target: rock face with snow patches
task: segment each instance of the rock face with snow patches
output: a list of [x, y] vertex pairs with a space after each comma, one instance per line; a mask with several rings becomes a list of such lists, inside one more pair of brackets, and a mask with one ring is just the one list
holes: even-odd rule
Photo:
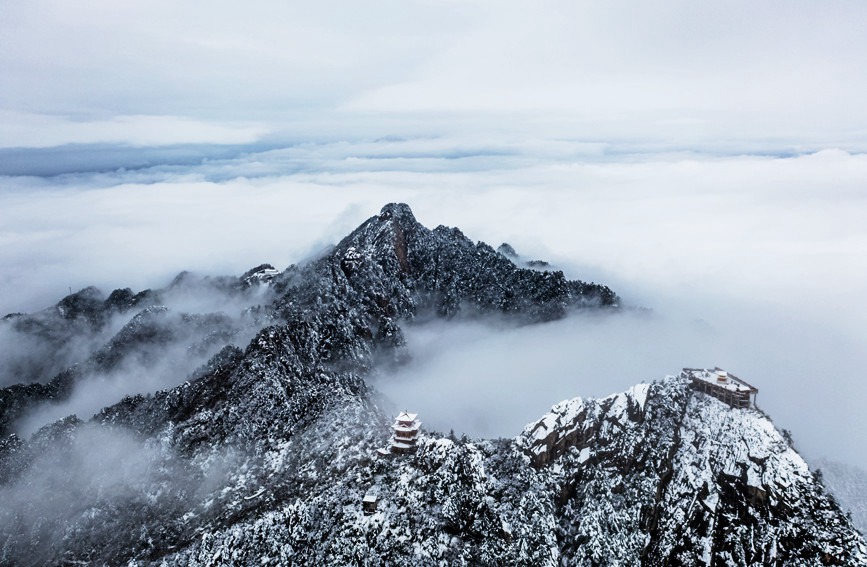
[[866, 561], [863, 541], [850, 525], [839, 531], [840, 508], [825, 493], [805, 463], [763, 413], [754, 409], [736, 409], [692, 389], [684, 375], [649, 384], [641, 384], [624, 393], [597, 400], [574, 399], [559, 404], [538, 422], [528, 426], [517, 441], [536, 468], [550, 475], [560, 488], [562, 542], [568, 542], [561, 551], [570, 564], [598, 564], [617, 559], [621, 564], [848, 565]]
[[[692, 389], [686, 377], [671, 377], [602, 399], [563, 401], [513, 439], [472, 441], [421, 431], [410, 454], [382, 458], [376, 452], [391, 439], [392, 408], [364, 379], [381, 365], [400, 364], [408, 355], [402, 328], [432, 319], [497, 315], [522, 323], [541, 323], [585, 310], [616, 311], [621, 300], [604, 285], [567, 280], [561, 272], [519, 268], [505, 252], [469, 240], [458, 229], [422, 227], [405, 204], [389, 204], [318, 260], [280, 272], [264, 264], [237, 278], [200, 278], [182, 273], [167, 289], [138, 293], [122, 289], [105, 298], [94, 288], [79, 292], [43, 313], [5, 317], [6, 330], [48, 353], [56, 345], [62, 360], [50, 362], [21, 354], [12, 366], [23, 383], [0, 390], [0, 565], [93, 564], [174, 565], [671, 565], [694, 564], [735, 565], [867, 565], [864, 540], [768, 419], [756, 409], [735, 409]], [[39, 406], [63, 403], [82, 386], [138, 363], [144, 369], [165, 369], [156, 362], [165, 351], [189, 353], [169, 366], [178, 373], [174, 386], [121, 398], [92, 415], [67, 416], [26, 435], [19, 424]], [[171, 301], [204, 291], [229, 299], [237, 314], [179, 312]]]

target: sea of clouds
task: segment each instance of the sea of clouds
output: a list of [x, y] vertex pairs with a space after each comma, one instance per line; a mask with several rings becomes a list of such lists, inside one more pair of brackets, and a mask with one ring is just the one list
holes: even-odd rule
[[72, 289], [94, 284], [103, 289], [162, 287], [183, 269], [209, 274], [238, 274], [264, 261], [281, 268], [313, 257], [391, 201], [408, 202], [422, 224], [459, 226], [470, 238], [493, 244], [508, 242], [526, 259], [545, 259], [571, 277], [613, 286], [627, 304], [650, 309], [606, 317], [578, 315], [550, 324], [508, 329], [493, 322], [418, 325], [406, 329], [412, 362], [393, 375], [379, 376], [376, 383], [398, 406], [419, 410], [430, 427], [482, 436], [511, 436], [564, 397], [605, 395], [694, 366], [721, 366], [760, 387], [759, 403], [781, 426], [792, 430], [797, 444], [808, 454], [866, 465], [867, 429], [859, 411], [867, 394], [860, 371], [867, 362], [863, 341], [867, 331], [865, 250], [867, 204], [861, 182], [867, 178], [867, 157], [835, 149], [789, 156], [697, 155], [693, 153], [616, 153], [602, 146], [564, 140], [502, 143], [455, 138], [423, 138], [291, 145], [193, 164], [42, 177], [6, 176], [0, 200], [4, 221], [0, 252], [0, 312], [31, 312], [51, 305]]
[[867, 59], [867, 3], [729, 2], [724, 4], [544, 1], [391, 1], [362, 6], [343, 1], [182, 4], [161, 0], [144, 3], [30, 1], [7, 4], [0, 27], [0, 313], [36, 311], [85, 286], [147, 288], [164, 287], [181, 269], [206, 274], [238, 274], [265, 261], [281, 268], [310, 259], [392, 200], [409, 203], [422, 224], [459, 226], [471, 239], [510, 243], [527, 259], [546, 259], [570, 277], [610, 284], [627, 304], [649, 308], [612, 317], [574, 317], [547, 325], [507, 329], [493, 322], [408, 327], [411, 363], [396, 374], [377, 377], [377, 385], [400, 406], [418, 409], [429, 426], [476, 435], [513, 435], [563, 397], [604, 395], [693, 366], [721, 366], [760, 387], [759, 403], [806, 453], [867, 466], [867, 423], [861, 418], [867, 395], [862, 375], [867, 362], [867, 155]]

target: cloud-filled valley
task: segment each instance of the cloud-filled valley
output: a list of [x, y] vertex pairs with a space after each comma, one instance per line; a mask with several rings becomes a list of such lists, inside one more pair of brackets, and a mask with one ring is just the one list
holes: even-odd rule
[[[481, 143], [473, 140], [424, 138], [322, 143], [274, 149], [190, 165], [72, 174], [49, 178], [6, 177], [0, 203], [6, 213], [0, 251], [2, 312], [32, 312], [51, 305], [72, 290], [95, 284], [105, 292], [129, 285], [134, 291], [163, 287], [182, 269], [212, 275], [240, 273], [265, 261], [281, 269], [316, 256], [389, 201], [408, 202], [422, 224], [457, 226], [473, 240], [511, 243], [524, 259], [545, 259], [572, 277], [609, 284], [631, 305], [649, 308], [608, 318], [574, 316], [559, 322], [505, 330], [490, 322], [420, 325], [407, 328], [410, 362], [395, 375], [380, 376], [376, 382], [398, 406], [416, 406], [429, 426], [487, 436], [511, 436], [562, 398], [601, 396], [693, 366], [723, 366], [761, 388], [759, 403], [781, 426], [791, 430], [804, 453], [861, 464], [867, 437], [858, 409], [867, 394], [858, 377], [865, 363], [863, 298], [867, 283], [863, 266], [867, 233], [861, 222], [867, 209], [860, 183], [867, 177], [865, 156], [835, 150], [791, 156], [744, 156], [653, 153], [614, 154], [580, 142]], [[234, 310], [229, 306], [189, 305], [196, 311]], [[141, 383], [125, 392], [122, 380], [115, 393], [141, 393]], [[150, 384], [154, 388], [185, 378], [179, 375]]]

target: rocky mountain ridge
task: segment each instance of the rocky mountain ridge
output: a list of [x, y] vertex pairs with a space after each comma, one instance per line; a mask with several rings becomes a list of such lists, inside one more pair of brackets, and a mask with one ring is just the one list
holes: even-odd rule
[[[867, 564], [864, 541], [768, 420], [755, 410], [734, 410], [689, 388], [687, 381], [673, 376], [606, 399], [565, 401], [514, 439], [471, 441], [425, 432], [414, 455], [377, 459], [375, 450], [389, 438], [390, 406], [364, 379], [382, 364], [399, 364], [408, 354], [402, 328], [430, 319], [498, 315], [519, 324], [540, 323], [585, 310], [618, 310], [621, 300], [604, 285], [567, 280], [561, 272], [520, 268], [503, 252], [469, 240], [457, 228], [423, 228], [404, 204], [389, 204], [316, 261], [279, 272], [264, 264], [237, 278], [199, 278], [183, 273], [167, 289], [136, 294], [122, 289], [104, 299], [94, 290], [84, 290], [42, 314], [8, 316], [3, 322], [41, 345], [68, 345], [76, 335], [91, 337], [86, 349], [69, 349], [69, 368], [45, 382], [47, 368], [21, 356], [16, 368], [31, 369], [27, 383], [0, 389], [0, 495], [7, 504], [0, 512], [0, 565], [39, 565], [72, 563], [182, 565], [292, 564], [455, 565]], [[177, 346], [191, 355], [176, 365], [173, 386], [118, 399], [93, 416], [71, 416], [47, 425], [28, 438], [15, 433], [18, 421], [43, 403], [60, 404], [87, 381], [135, 368], [159, 369], [160, 353]], [[186, 314], [164, 304], [207, 293], [235, 312]], [[364, 515], [360, 499], [373, 486], [382, 494], [376, 514]]]

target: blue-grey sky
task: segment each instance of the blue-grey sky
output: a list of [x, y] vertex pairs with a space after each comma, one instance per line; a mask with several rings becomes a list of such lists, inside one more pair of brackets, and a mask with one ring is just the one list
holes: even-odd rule
[[[400, 404], [427, 399], [443, 374], [483, 421], [453, 428], [509, 436], [564, 397], [605, 394], [691, 366], [719, 364], [761, 387], [760, 403], [812, 453], [867, 466], [867, 423], [860, 417], [867, 398], [861, 377], [867, 364], [867, 116], [867, 4], [860, 2], [629, 2], [393, 1], [361, 6], [351, 2], [132, 2], [31, 0], [4, 2], [0, 18], [0, 313], [36, 310], [83, 286], [144, 288], [164, 285], [180, 269], [236, 274], [265, 261], [282, 268], [321, 250], [390, 201], [408, 201], [422, 223], [457, 225], [469, 236], [496, 245], [506, 240], [529, 257], [550, 259], [574, 277], [610, 283], [630, 302], [654, 308], [659, 320], [606, 323], [593, 332], [562, 323], [553, 336], [533, 329], [498, 337], [476, 328], [459, 329], [453, 337], [416, 333], [418, 390], [385, 386]], [[467, 387], [459, 369], [494, 369], [511, 388]], [[503, 356], [525, 356], [547, 346], [550, 362], [532, 368]], [[480, 359], [450, 342], [479, 345]]]

